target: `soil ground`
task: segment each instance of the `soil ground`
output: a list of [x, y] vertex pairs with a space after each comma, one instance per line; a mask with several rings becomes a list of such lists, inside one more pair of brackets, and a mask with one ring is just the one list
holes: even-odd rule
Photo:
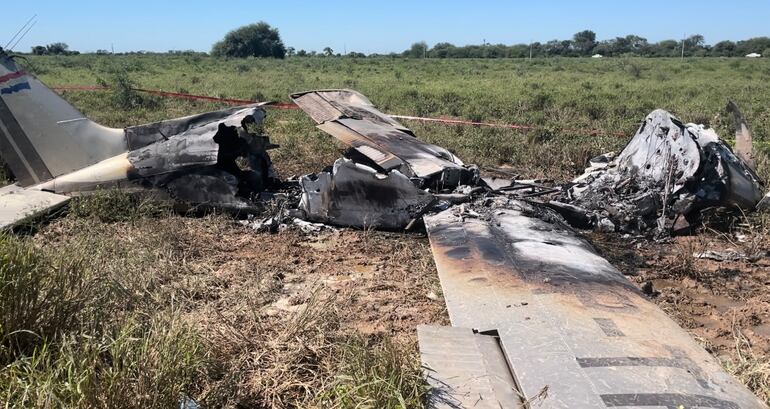
[[[706, 231], [695, 235], [678, 237], [661, 242], [620, 238], [616, 235], [591, 234], [592, 241], [609, 260], [641, 288], [652, 283], [650, 298], [687, 330], [708, 350], [722, 359], [736, 359], [742, 346], [749, 346], [756, 355], [767, 356], [770, 352], [770, 295], [766, 292], [770, 281], [770, 262], [765, 249], [752, 248], [751, 240], [762, 233], [728, 234]], [[730, 249], [741, 252], [754, 252], [759, 259], [754, 261], [742, 260], [731, 260], [719, 261], [695, 257], [707, 250], [724, 251]]]

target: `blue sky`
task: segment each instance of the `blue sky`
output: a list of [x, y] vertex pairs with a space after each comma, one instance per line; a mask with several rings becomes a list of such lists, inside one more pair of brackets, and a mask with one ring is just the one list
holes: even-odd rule
[[286, 45], [301, 49], [319, 51], [328, 45], [337, 52], [352, 51], [381, 53], [405, 50], [412, 42], [424, 40], [430, 45], [444, 40], [459, 45], [487, 42], [508, 44], [569, 38], [578, 30], [593, 29], [600, 40], [628, 34], [637, 34], [654, 41], [697, 33], [704, 35], [709, 45], [723, 39], [737, 40], [770, 34], [770, 2], [765, 0], [701, 1], [652, 0], [631, 2], [613, 1], [484, 1], [416, 1], [387, 0], [354, 2], [333, 0], [315, 1], [280, 0], [270, 1], [166, 1], [162, 0], [96, 1], [7, 1], [1, 7], [3, 21], [0, 27], [0, 46], [4, 45], [28, 18], [37, 13], [37, 24], [15, 49], [27, 52], [32, 45], [61, 41], [68, 43], [71, 49], [85, 51], [114, 47], [116, 52], [135, 50], [164, 51], [172, 49], [190, 49], [206, 51], [229, 30], [242, 25], [262, 20], [278, 28]]

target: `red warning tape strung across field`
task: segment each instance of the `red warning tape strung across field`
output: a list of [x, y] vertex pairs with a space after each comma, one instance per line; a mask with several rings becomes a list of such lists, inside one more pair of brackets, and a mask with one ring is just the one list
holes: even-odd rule
[[[200, 100], [214, 102], [219, 102], [236, 105], [242, 105], [260, 103], [264, 103], [266, 108], [281, 109], [299, 109], [299, 107], [293, 103], [262, 102], [250, 100], [214, 97], [184, 93], [138, 88], [131, 88], [134, 91], [167, 97], [194, 100]], [[542, 128], [531, 125], [496, 123], [464, 120], [447, 118], [436, 118], [400, 115], [388, 115], [393, 118], [448, 125], [461, 125], [512, 129], [526, 131], [534, 131]], [[560, 129], [560, 131], [581, 135], [594, 136], [603, 136], [626, 137], [626, 133], [616, 132], [609, 132], [602, 130], [578, 129]], [[110, 88], [102, 86], [55, 86], [51, 89], [58, 91], [108, 91]]]

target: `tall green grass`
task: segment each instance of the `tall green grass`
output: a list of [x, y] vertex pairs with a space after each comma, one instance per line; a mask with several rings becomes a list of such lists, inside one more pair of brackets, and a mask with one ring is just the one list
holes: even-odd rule
[[[151, 232], [131, 244], [122, 240], [114, 225], [81, 215], [70, 214], [64, 223], [75, 229], [65, 236], [48, 236], [44, 246], [37, 242], [41, 239], [0, 234], [0, 401], [7, 407], [153, 408], [172, 407], [193, 390], [205, 360], [200, 337], [190, 325], [182, 320], [178, 308], [155, 293], [163, 277], [156, 274], [154, 263], [164, 264], [169, 244], [165, 244], [167, 231]], [[136, 215], [134, 223], [152, 223], [152, 219]]]
[[[125, 84], [171, 91], [247, 99], [288, 101], [288, 94], [302, 90], [328, 88], [353, 88], [363, 92], [385, 113], [438, 117], [447, 116], [482, 121], [536, 125], [536, 131], [448, 126], [404, 121], [419, 137], [449, 148], [466, 161], [486, 166], [509, 165], [538, 173], [549, 173], [557, 178], [571, 176], [586, 164], [583, 159], [602, 152], [621, 148], [627, 139], [604, 135], [588, 136], [585, 132], [595, 130], [631, 135], [643, 117], [655, 108], [665, 108], [685, 121], [707, 123], [728, 139], [733, 134], [732, 119], [723, 112], [727, 99], [733, 99], [743, 111], [755, 133], [758, 149], [767, 150], [770, 131], [770, 107], [764, 102], [770, 91], [770, 59], [643, 59], [639, 58], [502, 60], [289, 58], [281, 61], [260, 59], [230, 60], [198, 56], [47, 56], [30, 58], [32, 67], [46, 83], [62, 85], [111, 83], [119, 92], [68, 92], [65, 96], [92, 118], [111, 126], [123, 126], [214, 109], [223, 105], [167, 99], [138, 103], [135, 95], [125, 90]], [[313, 123], [301, 112], [272, 110], [265, 131], [288, 149], [274, 151], [279, 167], [288, 173], [316, 170], [335, 156], [333, 144], [313, 127]]]

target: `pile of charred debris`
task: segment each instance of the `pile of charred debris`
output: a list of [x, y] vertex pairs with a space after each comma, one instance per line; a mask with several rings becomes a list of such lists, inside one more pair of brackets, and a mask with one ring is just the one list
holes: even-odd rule
[[500, 203], [499, 198], [517, 199], [552, 209], [573, 227], [659, 237], [688, 230], [699, 222], [703, 213], [715, 208], [740, 213], [768, 208], [769, 196], [764, 197], [764, 184], [755, 173], [749, 130], [735, 104], [728, 104], [736, 119], [736, 153], [732, 151], [714, 131], [701, 125], [683, 123], [666, 111], [656, 110], [646, 117], [633, 137], [619, 154], [607, 153], [592, 159], [584, 174], [564, 185], [506, 177], [482, 177], [478, 167], [465, 164], [446, 149], [418, 140], [410, 130], [379, 111], [360, 93], [349, 90], [310, 91], [292, 96], [293, 100], [318, 123], [318, 127], [348, 146], [343, 157], [323, 171], [288, 180], [282, 193], [267, 194], [273, 204], [271, 217], [243, 222], [257, 229], [273, 231], [292, 224], [306, 230], [319, 230], [325, 225], [392, 230], [411, 230], [424, 216], [459, 204], [466, 215], [481, 213], [478, 209]]

